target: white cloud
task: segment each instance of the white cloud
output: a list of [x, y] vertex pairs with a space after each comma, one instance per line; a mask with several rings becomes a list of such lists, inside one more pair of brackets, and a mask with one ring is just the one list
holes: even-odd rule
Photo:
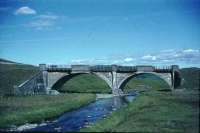
[[149, 55], [142, 56], [142, 59], [145, 60], [153, 60], [153, 61], [157, 59], [157, 57], [155, 56], [150, 55]]
[[[54, 26], [55, 26], [57, 19], [58, 21], [59, 16], [53, 15], [39, 15], [35, 17], [32, 21], [32, 22], [29, 23], [28, 26], [32, 27], [38, 30], [48, 29], [53, 27]], [[57, 29], [58, 29], [58, 27], [54, 27]], [[59, 28], [61, 28], [60, 26]]]
[[[187, 66], [195, 66], [200, 65], [200, 50], [196, 49], [186, 49], [182, 50], [168, 50], [162, 51], [158, 53], [157, 52], [154, 56], [156, 57], [156, 63], [159, 64], [164, 64], [168, 65], [175, 64], [179, 64]], [[146, 60], [147, 62], [152, 63], [151, 60]], [[146, 56], [150, 59], [154, 57], [148, 56], [150, 57]]]
[[200, 51], [198, 50], [190, 49], [186, 49], [182, 51], [184, 52], [182, 53], [198, 53]]
[[37, 16], [36, 17], [36, 18], [43, 19], [48, 19], [55, 20], [59, 17], [55, 15], [39, 15]]
[[133, 58], [129, 57], [128, 57], [123, 60], [126, 62], [134, 61], [133, 60]]
[[50, 26], [54, 25], [54, 22], [50, 20], [36, 20], [38, 21], [34, 21], [30, 23], [31, 28], [32, 27], [34, 27], [39, 30], [40, 30], [44, 28], [50, 27]]
[[25, 6], [23, 7], [21, 7], [14, 12], [15, 15], [33, 15], [37, 13], [35, 10], [30, 8], [31, 7]]
[[146, 65], [163, 66], [167, 66], [175, 64], [179, 65], [182, 67], [192, 67], [190, 66], [196, 67], [200, 67], [200, 50], [196, 49], [185, 49], [183, 50], [164, 50], [160, 52], [151, 54], [153, 53], [151, 53], [146, 55], [135, 57], [137, 56], [126, 55], [114, 56], [110, 56], [98, 59], [93, 58], [91, 59], [81, 59], [73, 60], [68, 64], [86, 64], [95, 65], [99, 64], [103, 65], [107, 64], [108, 65], [114, 64], [121, 65]]
[[70, 61], [72, 62], [70, 63], [75, 64], [82, 64], [86, 61], [83, 59], [75, 59]]

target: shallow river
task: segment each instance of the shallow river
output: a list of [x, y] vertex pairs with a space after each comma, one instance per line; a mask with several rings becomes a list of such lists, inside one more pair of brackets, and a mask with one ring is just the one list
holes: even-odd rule
[[92, 103], [86, 106], [71, 112], [66, 113], [61, 116], [57, 119], [51, 122], [48, 122], [44, 123], [39, 125], [41, 126], [36, 126], [35, 128], [24, 130], [25, 131], [33, 131], [51, 132], [55, 132], [78, 131], [82, 128], [87, 126], [90, 124], [94, 123], [98, 120], [105, 118], [106, 116], [107, 115], [113, 111], [116, 110], [121, 107], [127, 105], [127, 103], [128, 103], [134, 100], [137, 94], [136, 93], [132, 93], [131, 95], [120, 97], [104, 98], [106, 99], [99, 99]]

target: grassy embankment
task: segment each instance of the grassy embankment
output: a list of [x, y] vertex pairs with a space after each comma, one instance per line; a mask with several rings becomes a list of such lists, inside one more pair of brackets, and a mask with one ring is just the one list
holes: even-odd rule
[[10, 126], [11, 125], [18, 125], [27, 123], [38, 122], [49, 119], [54, 118], [64, 113], [81, 107], [95, 100], [95, 95], [93, 94], [63, 94], [61, 95], [54, 96], [42, 95], [33, 96], [19, 97], [1, 97], [0, 100], [0, 126], [1, 128]]
[[169, 89], [169, 85], [163, 80], [156, 76], [152, 74], [142, 74], [135, 77], [134, 77], [124, 86], [123, 90], [126, 94], [126, 92], [135, 91], [139, 91], [156, 90], [164, 90]]
[[70, 92], [81, 93], [112, 93], [112, 91], [109, 87], [105, 82], [106, 81], [104, 81], [95, 75], [91, 74], [81, 74], [83, 75], [79, 75], [74, 77], [66, 82], [59, 90], [61, 92], [65, 92], [72, 93]]
[[[84, 93], [112, 93], [112, 91], [110, 87], [101, 79], [95, 75], [89, 74], [84, 74], [74, 77], [66, 82], [60, 89], [57, 89], [61, 92], [67, 92]], [[125, 85], [124, 90], [124, 92], [128, 92], [130, 91], [137, 90], [137, 88], [140, 88], [140, 90], [145, 89], [149, 89], [154, 88], [156, 87], [161, 89], [166, 88], [169, 86], [164, 82], [166, 81], [160, 80], [161, 79], [151, 74], [143, 74], [145, 75], [140, 75], [136, 77], [138, 78], [132, 78], [129, 82], [129, 83]], [[156, 81], [158, 81], [159, 79], [159, 82]]]
[[[198, 78], [199, 69], [189, 69], [189, 74], [186, 69], [182, 70], [182, 75], [185, 80], [185, 82], [181, 88], [185, 88], [187, 89], [180, 89], [173, 92], [167, 91], [160, 91], [160, 81], [158, 80], [153, 84], [155, 88], [142, 93], [138, 98], [127, 106], [116, 111], [106, 118], [87, 128], [81, 130], [81, 131], [98, 132], [106, 132], [104, 131], [111, 132], [187, 132], [185, 133], [192, 132], [199, 132], [199, 88], [199, 76]], [[151, 83], [144, 80], [146, 86], [149, 86]], [[191, 88], [187, 88], [188, 84], [191, 84]], [[134, 82], [129, 82], [128, 85], [129, 86]], [[137, 80], [139, 79], [131, 79], [133, 80]], [[164, 90], [165, 86], [162, 86]], [[192, 74], [192, 76], [189, 75]]]
[[186, 94], [187, 98], [182, 95], [184, 94], [171, 94], [170, 92], [166, 92], [150, 91], [151, 92], [146, 92], [142, 94], [134, 101], [124, 108], [122, 108], [113, 113], [105, 119], [100, 121], [88, 128], [83, 129], [80, 131], [99, 132], [187, 132], [185, 133], [192, 132], [198, 132], [199, 120], [198, 122], [199, 117], [198, 96], [197, 94]]
[[12, 95], [14, 94], [14, 90], [13, 86], [16, 85], [18, 85], [22, 83], [26, 80], [33, 76], [35, 74], [39, 72], [39, 71], [38, 67], [33, 66], [29, 65], [15, 64], [1, 64], [0, 62], [0, 95]]
[[26, 80], [31, 77], [38, 72], [38, 68], [34, 66], [29, 65], [17, 64], [9, 64], [13, 62], [7, 62], [6, 60], [6, 63], [0, 63], [0, 119], [0, 128], [4, 128], [14, 124], [15, 125], [19, 125], [24, 124], [28, 122], [30, 123], [33, 122], [40, 122], [44, 120], [54, 118], [59, 115], [60, 115], [65, 112], [73, 110], [85, 105], [95, 100], [95, 95], [93, 94], [66, 94], [55, 96], [44, 95], [30, 96], [23, 96], [19, 97], [13, 96], [13, 91], [14, 93], [13, 87], [14, 85], [18, 85]]
[[199, 85], [200, 79], [200, 68], [196, 68], [194, 67], [192, 68], [184, 68], [180, 70], [181, 74], [183, 78], [183, 83], [181, 87], [183, 88], [190, 89], [200, 89], [200, 83]]

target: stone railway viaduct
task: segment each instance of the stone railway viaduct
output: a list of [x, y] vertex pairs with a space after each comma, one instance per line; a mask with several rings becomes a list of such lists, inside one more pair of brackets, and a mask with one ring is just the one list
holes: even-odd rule
[[20, 85], [15, 87], [15, 90], [16, 94], [21, 95], [41, 94], [41, 93], [45, 94], [49, 94], [54, 93], [56, 92], [55, 88], [61, 87], [66, 81], [74, 77], [75, 76], [82, 74], [93, 74], [104, 80], [112, 90], [113, 95], [118, 95], [123, 94], [122, 89], [124, 86], [131, 78], [136, 76], [140, 74], [149, 73], [153, 74], [161, 78], [162, 79], [170, 86], [171, 90], [173, 90], [179, 86], [181, 82], [180, 74], [179, 72], [179, 68], [177, 65], [173, 65], [168, 67], [160, 68], [152, 66], [129, 66], [107, 65], [92, 65], [94, 66], [86, 65], [73, 65], [69, 66], [51, 65], [41, 64], [39, 65], [40, 69], [40, 72]]

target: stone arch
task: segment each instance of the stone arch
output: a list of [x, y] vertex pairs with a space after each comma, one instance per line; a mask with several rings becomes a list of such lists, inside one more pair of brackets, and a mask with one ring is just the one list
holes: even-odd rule
[[172, 78], [170, 73], [162, 73], [148, 72], [139, 72], [131, 74], [126, 77], [119, 83], [118, 87], [122, 90], [123, 90], [123, 89], [128, 82], [129, 81], [134, 77], [139, 76], [137, 75], [148, 74], [152, 74], [160, 78], [167, 83], [170, 88], [172, 89]]
[[110, 88], [111, 90], [111, 85], [112, 85], [109, 80], [110, 79], [106, 79], [108, 78], [102, 74], [96, 73], [90, 73], [84, 72], [86, 73], [77, 73], [67, 74], [62, 76], [54, 82], [54, 84], [49, 88], [54, 89], [56, 89], [61, 87], [65, 84], [64, 83], [73, 78], [79, 75], [86, 74], [91, 74], [96, 76], [102, 80], [104, 81], [102, 82], [105, 82]]
[[[104, 73], [93, 72], [92, 74], [96, 75], [98, 77], [107, 83], [107, 84], [110, 88], [111, 90], [112, 88], [112, 79], [109, 78], [111, 78], [110, 73]], [[107, 74], [108, 76], [105, 75]]]
[[68, 74], [64, 75], [55, 81], [55, 82], [51, 87], [51, 89], [56, 89], [57, 91], [57, 89], [62, 87], [64, 84], [66, 82], [74, 77], [75, 77], [82, 74], [87, 74], [85, 73], [77, 73], [73, 74]]

